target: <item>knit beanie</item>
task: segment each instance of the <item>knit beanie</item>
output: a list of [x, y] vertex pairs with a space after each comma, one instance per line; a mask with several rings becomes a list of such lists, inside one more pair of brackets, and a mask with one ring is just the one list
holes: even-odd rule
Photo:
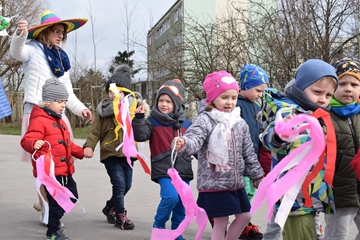
[[129, 90], [131, 89], [131, 71], [132, 73], [130, 66], [126, 64], [121, 64], [115, 68], [114, 73], [108, 80], [105, 85], [105, 91], [107, 92], [109, 91], [109, 87], [111, 83], [115, 83], [117, 87], [121, 87], [125, 88]]
[[179, 79], [175, 79], [173, 80], [169, 80], [164, 83], [159, 89], [156, 99], [156, 106], [158, 109], [158, 101], [161, 95], [166, 94], [170, 97], [174, 105], [174, 110], [175, 114], [181, 107], [184, 100], [185, 94], [185, 88]]
[[230, 89], [234, 89], [238, 92], [239, 92], [239, 88], [237, 83], [233, 76], [231, 74], [224, 71], [218, 71], [220, 72], [215, 72], [207, 75], [205, 80], [203, 83], [203, 87], [206, 93], [207, 97], [206, 103], [210, 103], [212, 102], [220, 95], [224, 92]]
[[60, 82], [57, 78], [53, 78], [46, 80], [45, 83], [42, 88], [42, 101], [45, 102], [51, 102], [61, 100], [68, 100], [69, 95], [67, 90], [64, 84]]
[[264, 84], [268, 84], [269, 82], [268, 77], [265, 72], [262, 68], [253, 64], [246, 64], [242, 69], [240, 74], [240, 78], [239, 83], [240, 81], [241, 90], [248, 90], [259, 85]]
[[300, 90], [304, 90], [307, 87], [321, 78], [324, 77], [328, 76], [333, 77], [337, 80], [337, 86], [338, 84], [338, 78], [335, 71], [335, 68], [331, 65], [321, 60], [317, 59], [310, 59], [301, 65], [298, 69], [295, 74], [295, 81], [294, 85], [298, 87]]
[[338, 61], [334, 64], [332, 65], [335, 67], [337, 76], [338, 76], [339, 81], [344, 75], [350, 75], [356, 77], [360, 82], [360, 73], [359, 66], [360, 68], [360, 63], [359, 59], [355, 58], [344, 58]]

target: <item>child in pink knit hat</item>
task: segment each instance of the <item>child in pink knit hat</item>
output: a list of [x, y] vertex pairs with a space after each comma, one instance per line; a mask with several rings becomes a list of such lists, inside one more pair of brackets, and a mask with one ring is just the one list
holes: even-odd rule
[[243, 230], [252, 217], [249, 212], [251, 206], [244, 189], [245, 185], [244, 172], [254, 181], [254, 186], [257, 186], [258, 182], [263, 176], [264, 172], [259, 163], [253, 147], [248, 125], [240, 116], [240, 108], [236, 106], [239, 89], [237, 82], [230, 74], [224, 71], [221, 71], [208, 74], [203, 84], [204, 89], [207, 95], [206, 106], [205, 111], [200, 113], [182, 137], [173, 139], [176, 144], [175, 149], [178, 150], [178, 155], [187, 156], [198, 154], [198, 165], [197, 188], [199, 192], [197, 203], [200, 207], [204, 208], [210, 218], [214, 218], [214, 225], [211, 240], [223, 240], [225, 237], [225, 231], [228, 221], [230, 215], [235, 215], [235, 219], [230, 225], [225, 239], [238, 239]]

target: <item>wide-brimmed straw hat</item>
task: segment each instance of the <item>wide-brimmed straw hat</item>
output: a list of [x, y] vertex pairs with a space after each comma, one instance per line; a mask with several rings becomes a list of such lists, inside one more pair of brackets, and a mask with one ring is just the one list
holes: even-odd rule
[[55, 15], [51, 10], [46, 10], [42, 12], [41, 17], [41, 24], [30, 28], [28, 30], [28, 34], [27, 38], [30, 39], [37, 39], [42, 31], [47, 28], [57, 24], [67, 24], [66, 33], [68, 33], [79, 28], [85, 24], [88, 20], [89, 19], [82, 19], [76, 18], [78, 19], [72, 19], [62, 20]]

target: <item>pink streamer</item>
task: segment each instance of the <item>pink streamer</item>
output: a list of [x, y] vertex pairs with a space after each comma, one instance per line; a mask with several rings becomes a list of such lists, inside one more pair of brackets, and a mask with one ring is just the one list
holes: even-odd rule
[[[124, 135], [122, 151], [125, 156], [126, 156], [127, 160], [127, 162], [132, 169], [132, 165], [130, 157], [136, 157], [137, 155], [137, 149], [136, 149], [134, 137], [132, 127], [131, 129], [131, 124], [132, 120], [131, 120], [129, 112], [128, 107], [124, 100], [121, 100], [120, 108], [121, 108], [122, 117], [123, 121], [122, 121], [124, 125], [122, 127], [124, 131]], [[127, 123], [130, 123], [130, 126], [127, 125]], [[130, 127], [130, 131], [129, 131], [128, 127]], [[130, 136], [128, 133], [130, 132]]]
[[176, 169], [169, 168], [167, 173], [172, 178], [172, 183], [179, 194], [186, 211], [186, 215], [184, 220], [180, 224], [177, 229], [173, 230], [165, 229], [154, 228], [152, 233], [151, 240], [174, 240], [182, 234], [193, 221], [195, 214], [196, 216], [196, 222], [199, 227], [199, 230], [195, 237], [195, 240], [200, 240], [203, 232], [206, 226], [208, 219], [207, 215], [204, 209], [198, 207], [193, 196], [191, 187], [182, 180], [178, 173]]
[[75, 207], [75, 203], [72, 202], [70, 198], [76, 199], [75, 197], [69, 189], [60, 185], [60, 184], [56, 179], [54, 173], [54, 163], [51, 156], [50, 175], [49, 177], [45, 172], [45, 155], [43, 155], [38, 158], [36, 163], [37, 173], [37, 177], [40, 182], [44, 185], [46, 186], [46, 188], [50, 194], [56, 201], [64, 210], [67, 214], [68, 213]]
[[[281, 205], [292, 206], [293, 202], [289, 199], [294, 199], [298, 193], [297, 189], [296, 195], [292, 192], [286, 195], [291, 188], [296, 185], [301, 185], [313, 164], [318, 160], [325, 147], [324, 137], [322, 129], [317, 119], [311, 116], [303, 114], [297, 115], [286, 123], [281, 119], [281, 109], [280, 112], [280, 118], [278, 112], [275, 124], [275, 133], [281, 136], [281, 134], [290, 137], [284, 140], [290, 142], [294, 142], [299, 139], [308, 136], [307, 134], [297, 135], [306, 129], [310, 129], [310, 134], [311, 140], [299, 146], [277, 164], [261, 182], [254, 198], [250, 212], [252, 214], [260, 207], [266, 196], [267, 200], [268, 212], [267, 216], [270, 223], [274, 205], [279, 199], [285, 195]], [[278, 180], [280, 174], [295, 165], [294, 167]], [[281, 216], [281, 218], [286, 217], [280, 220], [284, 224], [289, 213], [290, 209], [285, 216]], [[301, 124], [306, 122], [308, 124]]]

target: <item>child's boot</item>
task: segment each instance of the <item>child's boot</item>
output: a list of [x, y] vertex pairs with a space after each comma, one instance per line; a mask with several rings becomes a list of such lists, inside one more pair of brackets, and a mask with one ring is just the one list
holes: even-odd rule
[[102, 211], [105, 216], [107, 217], [107, 221], [112, 224], [115, 224], [116, 220], [116, 215], [114, 209], [114, 207], [109, 208], [106, 204]]
[[115, 226], [124, 230], [133, 229], [135, 227], [133, 222], [129, 219], [127, 217], [127, 211], [125, 210], [124, 212], [120, 213], [116, 213], [116, 219]]
[[246, 227], [240, 236], [239, 239], [256, 240], [264, 239], [263, 238], [263, 234], [259, 232], [258, 226], [250, 224], [252, 223], [250, 222]]

